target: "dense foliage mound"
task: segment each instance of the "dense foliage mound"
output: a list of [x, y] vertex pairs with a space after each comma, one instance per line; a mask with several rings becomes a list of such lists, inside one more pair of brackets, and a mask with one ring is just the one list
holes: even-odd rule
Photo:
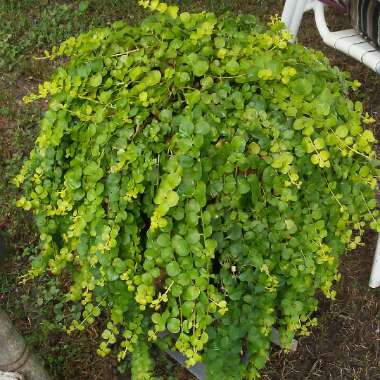
[[[147, 341], [174, 348], [188, 356], [188, 366], [202, 359], [207, 366], [209, 379], [230, 379], [255, 378], [267, 360], [273, 326], [279, 329], [283, 346], [288, 347], [295, 333], [305, 333], [315, 322], [313, 315], [317, 307], [316, 292], [320, 289], [328, 297], [335, 296], [331, 286], [338, 277], [339, 256], [360, 242], [366, 226], [379, 227], [374, 196], [376, 164], [372, 147], [375, 140], [372, 132], [361, 127], [371, 119], [363, 113], [361, 103], [353, 104], [348, 98], [349, 91], [356, 86], [319, 53], [288, 42], [290, 37], [279, 21], [274, 19], [266, 29], [257, 24], [253, 16], [225, 16], [218, 18], [211, 13], [177, 15], [177, 9], [154, 1], [142, 1], [161, 12], [133, 27], [117, 21], [111, 28], [98, 29], [69, 40], [53, 51], [51, 58], [66, 56], [66, 63], [30, 98], [50, 97], [49, 108], [44, 115], [35, 147], [16, 180], [19, 185], [24, 184], [25, 196], [18, 201], [19, 206], [33, 211], [40, 231], [40, 252], [33, 260], [30, 276], [35, 277], [48, 272], [63, 278], [63, 297], [68, 304], [81, 305], [81, 316], [68, 326], [68, 331], [82, 330], [102, 314], [109, 321], [98, 352], [105, 356], [116, 342], [120, 347], [119, 359], [132, 351], [132, 374], [134, 379], [150, 378], [150, 364]], [[248, 366], [242, 362], [241, 356], [248, 349], [250, 356]], [[165, 330], [177, 335], [163, 336]]]

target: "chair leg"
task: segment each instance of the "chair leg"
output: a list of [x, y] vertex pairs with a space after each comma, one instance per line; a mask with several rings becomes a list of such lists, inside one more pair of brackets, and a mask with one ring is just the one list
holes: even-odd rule
[[323, 41], [326, 43], [326, 38], [327, 40], [330, 33], [330, 31], [326, 22], [324, 10], [324, 4], [320, 2], [316, 2], [313, 9], [314, 11], [315, 20], [318, 31]]
[[297, 35], [300, 27], [300, 26], [304, 13], [310, 9], [311, 0], [286, 0], [283, 11], [282, 16], [282, 20], [292, 34], [295, 39]]
[[378, 237], [376, 249], [372, 267], [371, 275], [369, 283], [370, 288], [376, 288], [380, 286], [380, 234]]

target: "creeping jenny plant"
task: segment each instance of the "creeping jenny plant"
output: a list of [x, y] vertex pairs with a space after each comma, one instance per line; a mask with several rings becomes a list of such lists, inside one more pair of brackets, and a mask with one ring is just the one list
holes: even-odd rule
[[[132, 372], [134, 379], [150, 378], [152, 364], [149, 358], [148, 342], [157, 342], [163, 347], [173, 347], [187, 356], [189, 366], [201, 360], [206, 364], [208, 379], [255, 379], [267, 361], [272, 326], [279, 328], [282, 345], [287, 348], [296, 333], [306, 334], [308, 327], [315, 325], [316, 292], [319, 288], [328, 297], [334, 297], [333, 283], [338, 279], [339, 256], [359, 245], [366, 226], [379, 230], [378, 213], [374, 196], [376, 168], [373, 133], [361, 124], [371, 122], [359, 103], [348, 100], [349, 91], [358, 85], [328, 63], [322, 54], [289, 42], [290, 36], [276, 18], [265, 29], [251, 16], [177, 13], [178, 8], [147, 0], [139, 3], [159, 12], [135, 27], [118, 21], [109, 28], [96, 29], [66, 41], [51, 53], [50, 58], [66, 56], [66, 63], [56, 71], [51, 81], [40, 84], [39, 93], [25, 100], [49, 97], [49, 107], [41, 122], [40, 133], [30, 157], [14, 181], [23, 186], [25, 194], [17, 205], [33, 211], [40, 233], [40, 252], [33, 261], [29, 276], [35, 277], [47, 272], [70, 279], [61, 296], [69, 303], [82, 303], [82, 316], [67, 327], [68, 331], [82, 330], [101, 315], [109, 320], [98, 353], [105, 356], [114, 344], [118, 344], [120, 360], [132, 352]], [[249, 365], [242, 364], [241, 351], [248, 349], [250, 353]], [[166, 330], [177, 335], [177, 339], [159, 334]]]

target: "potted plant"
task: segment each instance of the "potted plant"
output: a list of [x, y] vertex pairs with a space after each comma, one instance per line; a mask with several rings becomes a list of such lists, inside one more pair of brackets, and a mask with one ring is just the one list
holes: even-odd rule
[[[337, 69], [320, 53], [289, 42], [291, 37], [276, 17], [264, 27], [251, 15], [178, 14], [178, 8], [154, 1], [144, 0], [141, 4], [158, 12], [134, 27], [121, 22], [68, 39], [46, 58], [67, 57], [51, 80], [40, 85], [38, 94], [27, 97], [26, 101], [49, 97], [49, 107], [41, 121], [41, 129], [30, 157], [14, 181], [25, 189], [17, 205], [33, 212], [40, 232], [40, 252], [33, 261], [29, 276], [36, 277], [47, 272], [70, 279], [61, 296], [69, 302], [82, 305], [81, 319], [71, 321], [68, 332], [84, 329], [102, 315], [109, 320], [98, 351], [103, 357], [118, 343], [120, 361], [132, 352], [132, 375], [134, 379], [149, 378], [151, 367], [148, 348], [149, 342], [156, 342], [164, 348], [172, 347], [187, 357], [188, 367], [203, 359], [209, 378], [256, 378], [267, 361], [273, 325], [279, 329], [282, 346], [289, 347], [295, 334], [307, 334], [308, 328], [315, 325], [316, 293], [319, 289], [328, 297], [334, 298], [333, 283], [339, 279], [339, 258], [345, 251], [359, 245], [366, 227], [380, 229], [374, 194], [377, 161], [373, 149], [374, 135], [362, 125], [372, 122], [360, 103], [349, 101], [349, 93], [359, 85]], [[249, 363], [243, 363], [240, 355], [247, 349], [250, 353]], [[178, 339], [158, 335], [165, 330], [178, 335]]]

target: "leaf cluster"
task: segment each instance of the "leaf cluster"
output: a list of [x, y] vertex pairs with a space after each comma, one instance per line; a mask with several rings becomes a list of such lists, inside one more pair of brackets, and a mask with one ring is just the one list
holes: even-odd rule
[[[67, 56], [67, 64], [58, 69], [51, 80], [40, 85], [39, 93], [28, 98], [50, 97], [49, 108], [42, 119], [36, 144], [15, 182], [24, 186], [25, 195], [18, 201], [18, 205], [33, 212], [40, 232], [40, 252], [33, 261], [30, 276], [39, 276], [47, 271], [70, 280], [63, 296], [67, 303], [81, 303], [81, 317], [73, 322], [67, 331], [82, 330], [102, 314], [110, 317], [99, 348], [99, 355], [106, 355], [117, 342], [122, 360], [131, 351], [134, 379], [149, 378], [151, 365], [145, 342], [155, 341], [164, 348], [173, 347], [187, 356], [189, 366], [203, 359], [210, 379], [229, 379], [256, 378], [268, 359], [272, 326], [278, 326], [283, 347], [288, 348], [295, 333], [307, 334], [307, 329], [315, 324], [316, 292], [320, 289], [327, 297], [334, 297], [333, 283], [338, 279], [339, 258], [345, 251], [358, 245], [366, 227], [380, 228], [374, 195], [376, 170], [373, 133], [362, 125], [369, 120], [360, 103], [354, 103], [348, 99], [349, 90], [356, 87], [320, 53], [289, 42], [290, 36], [276, 18], [263, 28], [252, 16], [177, 13], [177, 9], [152, 1], [142, 1], [144, 5], [160, 11], [137, 26], [129, 26], [122, 22], [69, 39], [53, 51], [51, 57]], [[250, 351], [249, 365], [242, 364], [241, 351]], [[178, 336], [162, 337], [165, 329]], [[144, 371], [138, 374], [139, 361]]]

